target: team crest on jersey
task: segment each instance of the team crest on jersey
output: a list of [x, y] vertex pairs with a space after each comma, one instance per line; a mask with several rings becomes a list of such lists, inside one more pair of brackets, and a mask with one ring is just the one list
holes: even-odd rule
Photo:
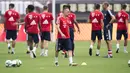
[[95, 15], [95, 13], [92, 13], [92, 17], [96, 16]]
[[12, 11], [8, 11], [8, 14], [11, 15], [12, 13]]
[[92, 23], [98, 23], [98, 20], [96, 18], [92, 20]]
[[45, 18], [45, 14], [42, 14], [42, 18], [44, 19]]
[[42, 23], [45, 24], [49, 24], [48, 20], [46, 20]]
[[10, 21], [14, 21], [14, 19], [15, 18], [11, 17], [7, 20]]
[[32, 19], [32, 15], [29, 15], [29, 18]]
[[121, 15], [120, 11], [118, 14], [119, 18]]

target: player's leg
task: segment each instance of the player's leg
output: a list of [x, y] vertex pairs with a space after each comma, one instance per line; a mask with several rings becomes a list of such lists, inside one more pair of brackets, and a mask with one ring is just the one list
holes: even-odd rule
[[124, 53], [128, 53], [127, 49], [127, 45], [128, 39], [127, 41], [128, 37], [128, 34], [126, 30], [123, 32], [124, 38]]
[[111, 36], [111, 31], [110, 30], [106, 30], [105, 33], [105, 37], [103, 38], [105, 38], [108, 50], [108, 55], [104, 57], [107, 58], [112, 58], [113, 57], [112, 54], [112, 49]]
[[44, 41], [45, 51], [45, 56], [48, 56], [48, 41], [46, 40]]
[[70, 37], [72, 48], [72, 54], [74, 57], [74, 47], [75, 49], [74, 44], [74, 29], [72, 28], [70, 28]]
[[11, 49], [10, 38], [11, 38], [10, 31], [8, 29], [6, 32], [6, 41], [8, 48], [8, 53], [10, 54], [11, 53]]
[[38, 34], [33, 34], [32, 39], [33, 37], [34, 43], [32, 52], [35, 58], [36, 58], [36, 49], [38, 48], [39, 38]]
[[116, 38], [117, 40], [116, 49], [116, 53], [120, 53], [119, 52], [120, 47], [119, 47], [122, 34], [123, 33], [119, 30], [117, 30], [117, 34]]
[[16, 41], [15, 41], [17, 38], [17, 32], [18, 31], [14, 30], [12, 32], [12, 38], [11, 36], [12, 40], [12, 50], [11, 54], [15, 54], [15, 49]]
[[57, 39], [56, 41], [55, 52], [55, 65], [58, 66], [59, 66], [58, 61], [58, 57], [60, 49], [61, 49], [62, 41], [61, 39]]
[[98, 41], [96, 53], [96, 56], [100, 56], [100, 51], [101, 43], [102, 35], [102, 31], [100, 29], [98, 32], [97, 30]]
[[72, 49], [71, 40], [69, 39], [64, 39], [64, 46], [66, 50], [67, 52], [68, 50], [69, 62], [69, 66], [77, 66], [77, 63], [74, 63], [73, 60], [72, 53]]
[[35, 58], [32, 52], [33, 48], [33, 41], [32, 34], [28, 34], [28, 39], [30, 51], [30, 56], [31, 58]]
[[29, 43], [28, 38], [28, 34], [26, 34], [26, 38], [27, 46], [27, 52], [25, 53], [29, 54], [30, 52]]
[[96, 33], [97, 32], [93, 31], [91, 33], [91, 41], [89, 51], [89, 55], [92, 56], [92, 52], [93, 46], [95, 42], [96, 38]]
[[44, 56], [44, 32], [41, 32], [40, 37], [41, 35], [41, 51], [40, 56]]

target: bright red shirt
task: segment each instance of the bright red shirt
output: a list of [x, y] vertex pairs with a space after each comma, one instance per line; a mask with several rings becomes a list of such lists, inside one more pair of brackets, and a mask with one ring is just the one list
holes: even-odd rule
[[117, 22], [117, 30], [127, 30], [126, 24], [125, 21], [126, 20], [130, 19], [129, 18], [128, 12], [127, 14], [124, 10], [122, 10], [118, 12], [116, 16]]
[[47, 31], [49, 31], [50, 33], [51, 27], [51, 23], [53, 19], [53, 17], [51, 13], [47, 12], [44, 12], [40, 14], [40, 23], [42, 32]]
[[13, 24], [16, 23], [20, 18], [20, 17], [19, 13], [12, 9], [11, 9], [7, 11], [6, 11], [4, 16], [5, 18], [5, 29], [8, 30], [18, 30], [18, 26]]
[[76, 15], [73, 13], [69, 13], [68, 17], [70, 21], [69, 27], [72, 28], [74, 28], [74, 20], [76, 19]]
[[96, 10], [92, 12], [91, 12], [89, 17], [90, 21], [92, 24], [92, 30], [101, 30], [102, 29], [101, 20], [102, 18], [103, 20], [103, 16], [102, 12], [98, 11], [100, 10]]
[[39, 28], [38, 27], [40, 26], [38, 26], [40, 18], [39, 19], [39, 14], [35, 12], [30, 12], [32, 13], [28, 13], [25, 18], [25, 22], [27, 34], [28, 33], [38, 34], [39, 32]]
[[62, 32], [62, 33], [67, 37], [63, 38], [59, 32], [58, 33], [57, 38], [65, 39], [66, 39], [70, 38], [69, 29], [69, 21], [68, 23], [69, 18], [67, 17], [68, 18], [63, 17], [59, 17], [57, 21], [57, 25], [58, 24], [61, 26], [59, 27]]

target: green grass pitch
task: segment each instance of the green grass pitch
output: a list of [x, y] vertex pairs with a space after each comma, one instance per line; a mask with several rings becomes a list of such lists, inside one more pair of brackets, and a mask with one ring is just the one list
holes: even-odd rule
[[[120, 52], [117, 54], [115, 53], [116, 49], [116, 41], [114, 41], [112, 42], [113, 52], [113, 57], [115, 58], [110, 59], [102, 58], [103, 56], [107, 54], [107, 50], [105, 42], [102, 42], [102, 45], [100, 53], [101, 56], [100, 57], [96, 57], [95, 55], [96, 49], [96, 43], [94, 46], [93, 52], [93, 56], [90, 57], [88, 54], [89, 44], [90, 46], [89, 41], [76, 41], [75, 44], [76, 44], [75, 48], [76, 46], [74, 61], [79, 64], [77, 67], [69, 67], [68, 64], [68, 59], [63, 58], [63, 55], [59, 54], [59, 67], [55, 67], [54, 62], [54, 53], [55, 45], [54, 43], [50, 43], [49, 46], [49, 56], [47, 57], [41, 57], [40, 54], [40, 48], [37, 49], [37, 58], [35, 59], [31, 59], [29, 55], [26, 54], [26, 43], [24, 42], [20, 43], [19, 41], [16, 45], [16, 49], [15, 50], [16, 54], [14, 55], [7, 54], [7, 44], [2, 42], [0, 44], [0, 73], [130, 73], [130, 67], [128, 67], [128, 60], [130, 60], [130, 42], [128, 42], [128, 54], [125, 54], [123, 51], [123, 41], [121, 41], [120, 48]], [[17, 68], [6, 68], [5, 65], [5, 61], [9, 59], [16, 59], [16, 58], [20, 59], [22, 62], [23, 63], [21, 67]], [[86, 66], [82, 66], [81, 64], [82, 62], [86, 62], [87, 64]]]

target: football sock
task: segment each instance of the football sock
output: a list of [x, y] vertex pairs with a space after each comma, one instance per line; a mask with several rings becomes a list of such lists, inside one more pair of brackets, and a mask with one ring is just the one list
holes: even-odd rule
[[12, 48], [12, 52], [14, 52], [14, 48]]
[[36, 51], [36, 47], [33, 47], [33, 51]]
[[58, 62], [58, 57], [55, 57], [55, 62]]
[[41, 52], [44, 53], [44, 49], [45, 48], [41, 49]]
[[119, 49], [119, 44], [116, 44], [117, 49]]
[[30, 51], [30, 48], [31, 47], [27, 46], [27, 51]]
[[93, 45], [90, 45], [90, 48], [93, 49]]
[[73, 61], [72, 57], [69, 57], [69, 63], [72, 64], [73, 62]]
[[10, 43], [8, 43], [8, 47], [10, 47]]
[[48, 54], [48, 50], [46, 48], [45, 53], [46, 54]]
[[97, 49], [96, 52], [96, 54], [100, 54], [100, 50]]
[[124, 45], [124, 51], [128, 50], [127, 49], [126, 45], [125, 47]]
[[112, 56], [112, 50], [108, 50], [108, 56]]

